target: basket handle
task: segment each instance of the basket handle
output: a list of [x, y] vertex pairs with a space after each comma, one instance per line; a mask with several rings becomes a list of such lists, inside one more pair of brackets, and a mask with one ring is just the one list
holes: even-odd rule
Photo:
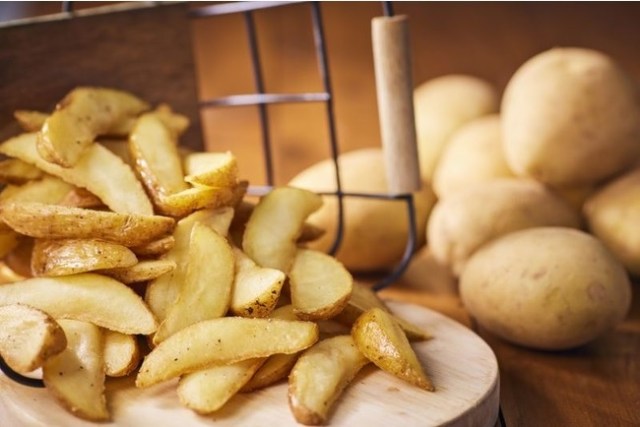
[[421, 184], [416, 139], [416, 132], [413, 101], [413, 86], [411, 74], [411, 61], [408, 26], [408, 18], [404, 15], [389, 17], [377, 17], [372, 19], [372, 41], [380, 126], [389, 192], [393, 194], [404, 194], [420, 190]]

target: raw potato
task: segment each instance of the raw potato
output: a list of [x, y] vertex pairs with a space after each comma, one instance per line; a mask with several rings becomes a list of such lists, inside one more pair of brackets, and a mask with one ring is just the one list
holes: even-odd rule
[[427, 182], [432, 182], [433, 175], [442, 153], [454, 131], [467, 122], [478, 117], [497, 112], [499, 105], [499, 97], [496, 89], [488, 82], [474, 76], [453, 74], [438, 77], [423, 83], [414, 90], [414, 104], [420, 169], [423, 179]]
[[[405, 202], [352, 197], [346, 197], [344, 201], [344, 233], [341, 245], [335, 257], [351, 271], [379, 271], [396, 265], [401, 259], [407, 245], [408, 233], [408, 219], [407, 206]], [[365, 193], [387, 193], [387, 188], [382, 151], [378, 147], [354, 151], [340, 155], [339, 162], [343, 191]], [[327, 231], [320, 238], [306, 244], [309, 248], [328, 253], [336, 236], [338, 211], [336, 198], [331, 196], [323, 196], [324, 203], [320, 210], [310, 216], [308, 222]], [[290, 185], [318, 192], [331, 192], [336, 190], [334, 167], [332, 160], [325, 160], [307, 169], [291, 180]], [[435, 197], [427, 185], [423, 185], [423, 189], [414, 194], [418, 246], [424, 243], [424, 232], [428, 216], [435, 201]]]
[[571, 186], [596, 183], [626, 169], [635, 163], [640, 156], [640, 94], [637, 85], [617, 63], [603, 53], [583, 48], [556, 48], [541, 53], [528, 60], [517, 71], [507, 85], [502, 103], [503, 141], [506, 158], [511, 168], [516, 174], [530, 177], [554, 186]]
[[434, 387], [421, 365], [404, 332], [398, 323], [391, 314], [379, 308], [372, 308], [362, 314], [353, 325], [351, 334], [358, 348], [364, 355], [368, 359], [381, 369], [409, 383], [428, 391], [435, 391]]
[[70, 412], [79, 417], [92, 421], [106, 421], [110, 418], [105, 395], [105, 379], [103, 338], [100, 328], [90, 323], [76, 320], [60, 320], [59, 322], [65, 333], [68, 344], [64, 351], [46, 361], [43, 367], [43, 380], [46, 387]]
[[327, 422], [331, 411], [338, 398], [356, 375], [369, 361], [356, 346], [352, 337], [348, 335], [343, 335], [323, 340], [304, 352], [295, 365], [290, 375], [288, 396], [290, 408], [297, 422], [307, 425], [321, 425]]
[[506, 340], [528, 347], [547, 350], [556, 350], [572, 348], [589, 342], [613, 327], [625, 317], [631, 305], [631, 285], [623, 266], [595, 237], [580, 231], [565, 228], [541, 227], [511, 233], [485, 246], [471, 258], [460, 279], [460, 290], [462, 301], [469, 312], [483, 327]]
[[590, 231], [605, 244], [633, 275], [640, 275], [640, 230], [636, 224], [640, 214], [640, 169], [637, 168], [610, 182], [586, 201], [584, 211]]
[[0, 305], [18, 303], [25, 304], [44, 311], [56, 319], [72, 319], [90, 322], [105, 328], [129, 334], [149, 334], [154, 332], [157, 326], [156, 321], [151, 313], [137, 294], [127, 286], [108, 277], [90, 273], [85, 273], [76, 275], [51, 278], [34, 278], [0, 286]]
[[96, 239], [62, 239], [58, 240], [36, 240], [33, 248], [31, 260], [31, 268], [33, 276], [61, 276], [111, 268], [130, 267], [137, 264], [138, 260], [134, 253], [124, 246]]
[[52, 317], [40, 310], [26, 305], [17, 304], [0, 305], [0, 357], [15, 371], [21, 373], [28, 373], [40, 367], [48, 358], [61, 352], [66, 348], [67, 342], [64, 331]]
[[490, 115], [475, 119], [463, 125], [453, 133], [436, 167], [433, 178], [433, 190], [439, 198], [467, 188], [471, 185], [499, 178], [509, 178], [514, 176], [507, 163], [503, 152], [501, 136], [501, 123], [498, 115]]
[[538, 182], [521, 179], [502, 179], [479, 184], [441, 199], [436, 205], [429, 220], [428, 231], [429, 246], [435, 258], [444, 265], [450, 266], [457, 276], [462, 272], [469, 257], [483, 245], [500, 236], [520, 229], [543, 226], [558, 226], [580, 228], [580, 217], [565, 201]]
[[105, 329], [103, 330], [104, 340], [104, 354], [105, 372], [107, 376], [114, 377], [119, 377], [128, 375], [137, 368], [141, 359], [140, 348], [137, 341], [136, 336], [122, 333]]

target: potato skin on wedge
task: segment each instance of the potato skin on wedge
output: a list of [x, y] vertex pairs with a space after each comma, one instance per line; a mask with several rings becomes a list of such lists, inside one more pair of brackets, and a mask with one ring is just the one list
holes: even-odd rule
[[304, 352], [297, 361], [290, 374], [288, 396], [290, 408], [297, 422], [307, 425], [321, 425], [327, 423], [331, 409], [343, 391], [358, 373], [369, 361], [360, 351], [350, 335], [342, 335], [323, 340]]
[[392, 315], [379, 308], [373, 308], [363, 313], [355, 322], [352, 328], [352, 334], [354, 341], [362, 353], [377, 366], [381, 369], [409, 383], [428, 391], [436, 390], [422, 367], [404, 332]]

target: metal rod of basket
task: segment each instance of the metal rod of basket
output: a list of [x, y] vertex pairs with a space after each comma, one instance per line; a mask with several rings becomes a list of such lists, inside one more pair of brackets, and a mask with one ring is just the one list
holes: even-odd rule
[[14, 371], [5, 361], [1, 356], [0, 359], [0, 369], [7, 377], [16, 382], [22, 385], [37, 388], [43, 388], [45, 387], [44, 383], [42, 379], [29, 377], [23, 375]]

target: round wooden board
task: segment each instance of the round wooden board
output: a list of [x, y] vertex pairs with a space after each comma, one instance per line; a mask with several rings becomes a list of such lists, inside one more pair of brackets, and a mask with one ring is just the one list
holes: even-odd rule
[[[433, 334], [434, 339], [414, 344], [414, 348], [436, 388], [436, 392], [427, 392], [405, 383], [371, 365], [365, 368], [345, 391], [337, 404], [329, 425], [334, 426], [466, 426], [491, 427], [497, 421], [499, 402], [499, 378], [497, 361], [492, 351], [486, 343], [469, 329], [438, 313], [420, 306], [389, 302], [390, 308], [398, 315], [424, 328]], [[145, 425], [198, 427], [203, 426], [298, 426], [288, 408], [286, 382], [254, 393], [237, 395], [219, 412], [208, 417], [200, 416], [181, 406], [176, 394], [174, 381], [143, 390], [136, 389], [129, 378], [109, 382], [107, 390], [113, 417], [112, 425], [137, 427]], [[59, 426], [70, 427], [95, 426], [96, 424], [77, 419], [64, 410], [45, 390], [26, 387], [17, 384], [0, 374], [0, 426]]]

